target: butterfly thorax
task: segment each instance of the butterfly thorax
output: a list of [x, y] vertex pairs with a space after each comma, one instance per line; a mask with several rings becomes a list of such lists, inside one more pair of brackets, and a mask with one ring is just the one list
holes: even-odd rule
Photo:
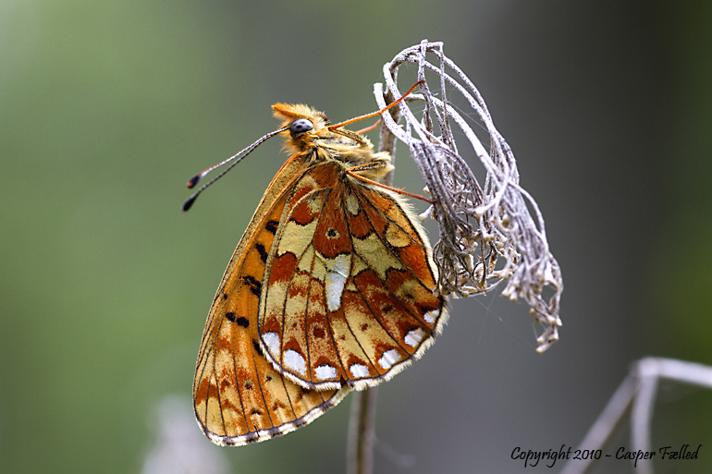
[[345, 170], [351, 168], [362, 167], [356, 172], [371, 179], [380, 179], [393, 169], [389, 153], [375, 152], [373, 145], [370, 140], [354, 131], [343, 128], [330, 130], [327, 115], [304, 104], [293, 104], [277, 103], [272, 106], [276, 118], [282, 120], [282, 127], [289, 128], [282, 133], [285, 140], [285, 147], [289, 151], [303, 156], [313, 162], [318, 162], [332, 160], [340, 164]]

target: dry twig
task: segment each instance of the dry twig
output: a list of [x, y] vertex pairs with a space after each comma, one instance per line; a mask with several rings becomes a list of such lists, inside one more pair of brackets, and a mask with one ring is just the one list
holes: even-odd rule
[[[660, 380], [667, 380], [712, 389], [712, 367], [682, 360], [649, 357], [637, 361], [633, 366], [602, 412], [587, 433], [580, 445], [580, 449], [593, 450], [601, 449], [619, 425], [628, 411], [631, 410], [631, 446], [634, 451], [650, 451], [650, 438], [652, 417], [657, 387]], [[561, 474], [583, 474], [593, 465], [594, 459], [586, 460], [570, 460], [565, 466]], [[652, 463], [648, 458], [638, 461], [637, 472], [648, 474], [653, 472]]]

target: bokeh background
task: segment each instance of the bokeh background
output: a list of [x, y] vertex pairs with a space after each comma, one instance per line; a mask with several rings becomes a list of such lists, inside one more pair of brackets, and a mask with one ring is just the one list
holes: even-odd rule
[[[372, 110], [371, 84], [379, 79], [382, 64], [402, 49], [424, 38], [445, 41], [447, 51], [481, 88], [498, 125], [518, 156], [523, 185], [537, 198], [547, 220], [548, 236], [565, 275], [560, 342], [544, 355], [537, 355], [527, 309], [494, 296], [452, 303], [452, 319], [441, 338], [422, 360], [381, 388], [378, 400], [376, 472], [522, 472], [521, 464], [510, 459], [512, 448], [545, 449], [577, 444], [635, 360], [644, 355], [670, 356], [712, 364], [710, 193], [712, 100], [712, 5], [701, 2], [529, 1], [367, 1], [356, 4], [311, 0], [297, 2], [0, 0], [0, 158], [2, 165], [0, 327], [0, 471], [9, 473], [62, 472], [233, 472], [290, 473], [343, 471], [349, 399], [307, 428], [266, 444], [230, 449], [213, 448], [193, 424], [189, 398], [195, 355], [209, 303], [229, 256], [269, 180], [284, 158], [277, 141], [266, 144], [200, 200], [188, 216], [180, 212], [185, 180], [197, 170], [232, 153], [275, 126], [268, 107], [275, 101], [304, 101], [325, 110], [336, 120]], [[712, 472], [712, 392], [663, 382], [657, 399], [652, 445], [704, 443], [700, 461], [660, 465], [660, 472]], [[395, 182], [417, 192], [421, 185], [408, 157], [401, 155]], [[598, 465], [597, 472], [632, 472], [628, 463]], [[628, 445], [626, 423], [608, 447]]]

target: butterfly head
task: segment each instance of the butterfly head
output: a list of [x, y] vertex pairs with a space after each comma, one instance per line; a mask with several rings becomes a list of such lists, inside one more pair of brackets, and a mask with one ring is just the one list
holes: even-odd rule
[[327, 115], [304, 104], [295, 104], [277, 103], [271, 106], [275, 117], [281, 121], [281, 127], [289, 127], [283, 132], [283, 136], [287, 139], [287, 145], [295, 151], [301, 151], [312, 148], [315, 137], [327, 132]]

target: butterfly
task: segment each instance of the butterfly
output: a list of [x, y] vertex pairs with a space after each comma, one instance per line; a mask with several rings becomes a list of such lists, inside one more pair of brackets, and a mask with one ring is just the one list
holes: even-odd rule
[[437, 292], [437, 275], [427, 237], [403, 195], [419, 197], [378, 182], [393, 169], [389, 154], [376, 151], [361, 131], [347, 130], [344, 125], [382, 113], [386, 109], [331, 126], [325, 114], [305, 105], [278, 103], [271, 107], [282, 125], [240, 152], [195, 176], [187, 184], [192, 188], [208, 173], [229, 163], [227, 169], [197, 191], [185, 202], [184, 211], [191, 207], [198, 195], [265, 140], [281, 134], [292, 153], [274, 176], [232, 256], [214, 298], [201, 339], [193, 386], [194, 409], [198, 424], [207, 437], [217, 445], [240, 445], [267, 440], [306, 425], [340, 402], [353, 389], [360, 390], [391, 378], [427, 350], [447, 318], [444, 298]]

